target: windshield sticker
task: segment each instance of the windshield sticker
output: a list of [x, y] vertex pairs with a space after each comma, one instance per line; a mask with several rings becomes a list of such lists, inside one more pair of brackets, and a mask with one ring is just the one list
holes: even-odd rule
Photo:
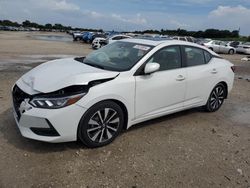
[[150, 47], [141, 45], [135, 45], [133, 48], [141, 50], [146, 51], [150, 49]]

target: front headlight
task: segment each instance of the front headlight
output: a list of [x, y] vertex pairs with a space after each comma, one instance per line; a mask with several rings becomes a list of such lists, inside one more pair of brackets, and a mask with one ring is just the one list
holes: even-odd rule
[[41, 108], [52, 109], [56, 109], [68, 106], [75, 103], [83, 97], [86, 93], [83, 93], [75, 95], [60, 97], [36, 97], [31, 100], [30, 103], [33, 107]]

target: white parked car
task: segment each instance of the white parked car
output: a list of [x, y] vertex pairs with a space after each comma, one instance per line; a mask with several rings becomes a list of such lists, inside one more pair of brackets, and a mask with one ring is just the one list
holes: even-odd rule
[[246, 42], [246, 43], [238, 45], [238, 47], [236, 49], [237, 53], [241, 53], [250, 55], [250, 42]]
[[218, 41], [213, 40], [211, 41], [210, 41], [206, 43], [202, 44], [211, 50], [217, 53], [221, 53], [230, 54], [232, 55], [236, 53], [236, 49], [228, 44], [228, 42]]
[[175, 36], [173, 37], [172, 38], [172, 39], [177, 40], [185, 41], [190, 42], [195, 42], [195, 38], [189, 36], [185, 37], [187, 36]]
[[82, 40], [82, 36], [86, 33], [84, 32], [74, 32], [73, 34], [72, 32], [73, 41], [77, 41]]
[[108, 42], [109, 44], [119, 40], [124, 39], [133, 38], [131, 36], [125, 35], [119, 34], [121, 35], [114, 35], [108, 38]]
[[92, 48], [94, 49], [98, 49], [106, 45], [108, 44], [106, 43], [108, 43], [106, 38], [105, 38], [98, 37], [94, 39], [92, 43]]
[[14, 111], [16, 122], [23, 136], [32, 139], [49, 142], [63, 142], [81, 140], [87, 147], [97, 147], [106, 145], [113, 141], [123, 129], [127, 129], [135, 124], [148, 120], [183, 110], [202, 106], [209, 112], [217, 111], [221, 106], [233, 87], [234, 75], [234, 65], [208, 49], [197, 44], [174, 40], [160, 41], [137, 39], [126, 39], [115, 42], [97, 50], [82, 58], [71, 58], [54, 60], [40, 65], [24, 75], [17, 81], [12, 90]]

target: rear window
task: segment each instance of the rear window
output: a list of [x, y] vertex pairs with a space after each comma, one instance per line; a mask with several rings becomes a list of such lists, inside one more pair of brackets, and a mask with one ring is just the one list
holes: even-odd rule
[[208, 52], [204, 50], [204, 54], [206, 63], [207, 63], [212, 59], [212, 55]]
[[183, 41], [187, 41], [186, 40], [184, 37], [180, 37], [179, 40]]
[[201, 65], [206, 64], [206, 63], [203, 50], [199, 48], [191, 47], [184, 47], [184, 51], [185, 55], [186, 63], [188, 67], [193, 66]]
[[192, 38], [191, 37], [187, 37], [187, 41], [192, 42], [193, 42]]

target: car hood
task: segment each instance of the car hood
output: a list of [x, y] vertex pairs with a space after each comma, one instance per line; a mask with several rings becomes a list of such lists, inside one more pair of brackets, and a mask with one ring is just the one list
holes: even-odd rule
[[30, 71], [21, 77], [19, 82], [23, 82], [34, 90], [39, 92], [46, 93], [52, 92], [69, 86], [76, 85], [86, 85], [90, 82], [96, 80], [107, 79], [116, 77], [120, 73], [118, 72], [108, 71], [96, 68], [85, 64], [78, 61], [74, 60], [74, 58], [68, 58], [66, 59], [60, 59], [47, 62], [40, 65]]

